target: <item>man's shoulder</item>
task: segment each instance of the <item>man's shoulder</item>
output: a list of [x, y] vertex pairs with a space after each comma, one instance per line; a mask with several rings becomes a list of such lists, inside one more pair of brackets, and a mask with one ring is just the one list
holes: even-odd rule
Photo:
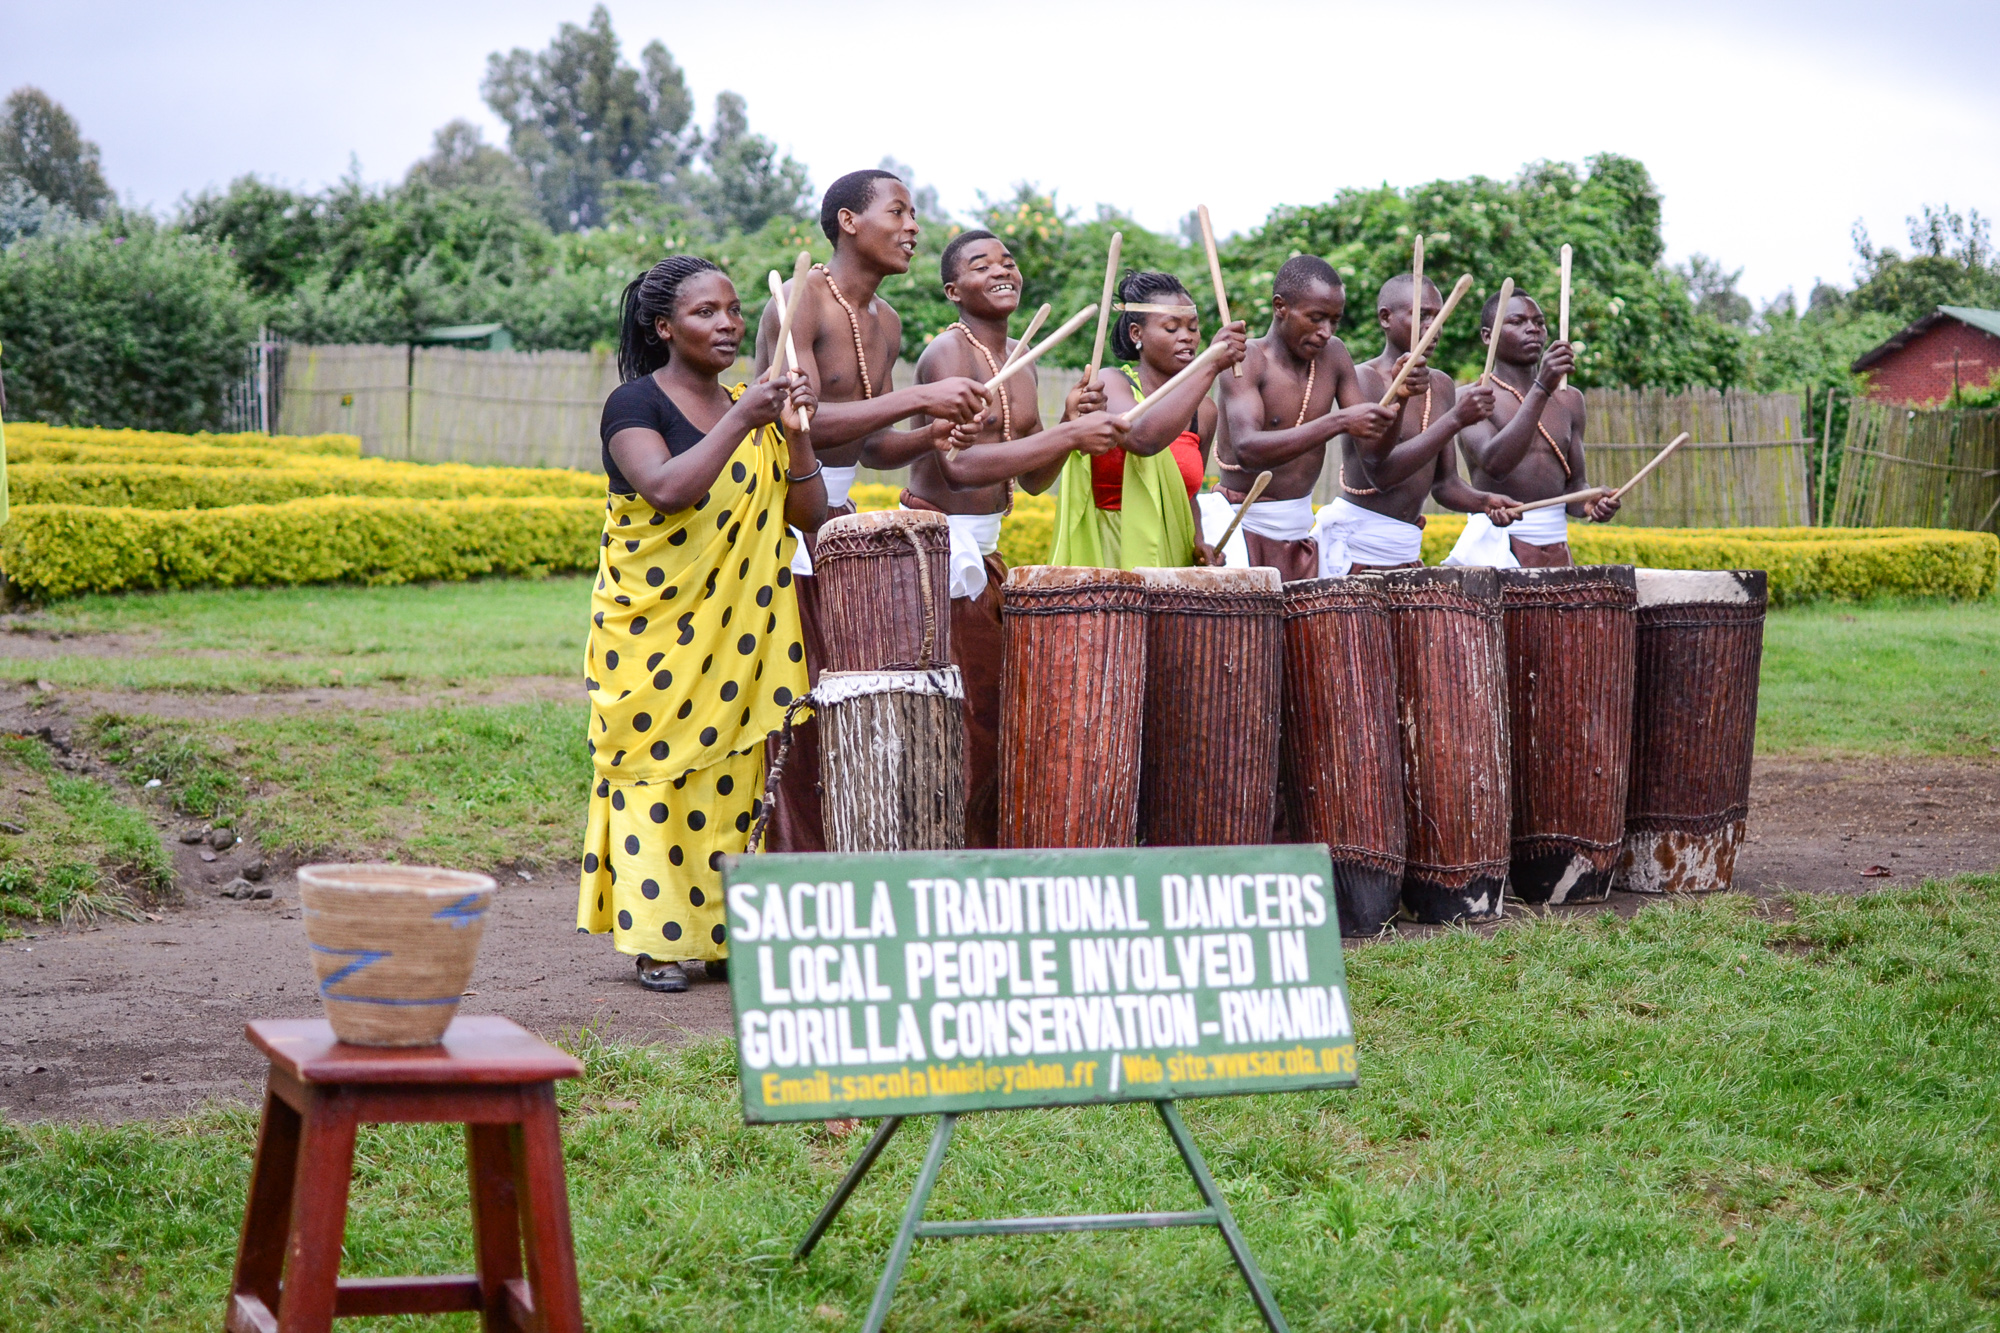
[[933, 338], [920, 355], [916, 363], [917, 382], [928, 382], [938, 379], [969, 374], [970, 350], [961, 338], [951, 331], [942, 331]]

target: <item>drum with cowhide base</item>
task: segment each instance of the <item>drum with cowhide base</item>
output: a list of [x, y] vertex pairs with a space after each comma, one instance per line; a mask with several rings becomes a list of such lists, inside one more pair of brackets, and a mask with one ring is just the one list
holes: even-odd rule
[[947, 666], [926, 671], [822, 672], [809, 697], [819, 722], [823, 812], [827, 851], [848, 853], [962, 848], [965, 810], [963, 689], [958, 668]]
[[1137, 573], [1089, 567], [1025, 566], [1010, 570], [1002, 590], [1003, 646], [1000, 751], [999, 844], [1009, 848], [1134, 846], [1137, 838], [1139, 776], [1146, 679], [1146, 584]]
[[1624, 846], [1615, 872], [1614, 888], [1650, 893], [1728, 890], [1746, 826], [1767, 593], [1765, 570], [1687, 571], [1637, 570], [1636, 653], [1631, 777], [1626, 807]]
[[1502, 911], [1510, 857], [1511, 783], [1506, 676], [1498, 571], [1483, 566], [1390, 570], [1377, 575], [1388, 609], [1395, 652], [1399, 728], [1403, 760], [1407, 850], [1402, 887], [1403, 909], [1418, 922], [1441, 923], [1498, 916]]
[[1612, 872], [1622, 844], [1630, 760], [1634, 657], [1635, 578], [1631, 566], [1502, 569], [1500, 571], [1511, 728], [1513, 816], [1509, 896], [1530, 905], [1600, 901], [1610, 896]]
[[1280, 579], [1274, 568], [1137, 568], [1145, 584], [1147, 603], [1146, 686], [1139, 801], [1140, 841], [1153, 846], [1256, 844], [1270, 841], [1275, 811], [1282, 688], [1283, 606]]
[[1358, 577], [1293, 581], [1284, 585], [1284, 653], [1281, 782], [1289, 832], [1297, 841], [1327, 843], [1331, 854], [1340, 927], [1345, 936], [1366, 936], [1380, 933], [1399, 911], [1405, 855], [1404, 777], [1397, 721], [1396, 663], [1385, 597], [1376, 578]]

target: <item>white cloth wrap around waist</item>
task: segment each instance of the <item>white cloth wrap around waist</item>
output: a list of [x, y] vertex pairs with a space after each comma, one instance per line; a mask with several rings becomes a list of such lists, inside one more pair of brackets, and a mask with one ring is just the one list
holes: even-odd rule
[[[950, 595], [955, 598], [974, 598], [982, 594], [989, 582], [983, 557], [996, 551], [1004, 513], [987, 514], [946, 514], [950, 539]], [[917, 512], [906, 506], [898, 506], [906, 512]]]
[[[1313, 515], [1310, 495], [1291, 499], [1261, 500], [1249, 506], [1242, 523], [1222, 552], [1229, 567], [1247, 568], [1252, 566], [1243, 534], [1250, 532], [1273, 540], [1296, 541], [1312, 535]], [[1210, 545], [1215, 544], [1234, 518], [1238, 508], [1219, 492], [1209, 491], [1197, 497], [1203, 540]]]
[[1319, 544], [1320, 577], [1345, 577], [1354, 565], [1389, 566], [1409, 564], [1421, 558], [1422, 528], [1358, 506], [1340, 497], [1319, 509], [1313, 533]]
[[963, 684], [959, 667], [950, 666], [922, 671], [822, 672], [809, 697], [817, 704], [832, 706], [860, 697], [889, 693], [903, 693], [963, 699]]
[[[846, 504], [858, 470], [858, 466], [845, 467], [825, 465], [821, 474], [827, 494], [828, 510], [835, 510]], [[793, 574], [809, 576], [814, 573], [811, 557], [801, 533], [795, 528], [791, 530], [798, 542], [791, 566]]]
[[1551, 506], [1543, 509], [1529, 511], [1507, 528], [1497, 528], [1483, 512], [1469, 515], [1464, 531], [1443, 563], [1449, 566], [1483, 566], [1501, 568], [1519, 567], [1511, 548], [1509, 536], [1517, 536], [1530, 545], [1547, 546], [1568, 541], [1568, 519], [1561, 506]]

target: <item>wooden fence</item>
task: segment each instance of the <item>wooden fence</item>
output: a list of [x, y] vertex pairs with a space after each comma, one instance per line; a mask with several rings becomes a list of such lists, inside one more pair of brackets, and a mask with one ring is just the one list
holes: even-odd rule
[[2000, 410], [1918, 409], [1899, 404], [1857, 400], [1852, 403], [1841, 458], [1832, 520], [1839, 526], [1932, 527], [2000, 531], [2000, 414]]
[[[289, 433], [347, 432], [361, 436], [365, 454], [413, 460], [571, 467], [594, 471], [599, 464], [598, 425], [604, 399], [618, 381], [610, 355], [567, 352], [486, 352], [392, 346], [293, 346], [283, 355], [279, 429]], [[1592, 482], [1621, 483], [1680, 429], [1692, 432], [1693, 441], [1628, 498], [1621, 521], [1644, 526], [1793, 526], [1813, 521], [1800, 397], [1700, 390], [1677, 394], [1640, 390], [1592, 390], [1586, 394], [1586, 463]], [[1078, 371], [1051, 368], [1040, 374], [1038, 398], [1044, 422], [1056, 421]], [[1339, 492], [1331, 458], [1314, 492], [1322, 504]], [[898, 362], [896, 384], [914, 384], [914, 366]], [[863, 480], [901, 481], [901, 471], [865, 474]]]

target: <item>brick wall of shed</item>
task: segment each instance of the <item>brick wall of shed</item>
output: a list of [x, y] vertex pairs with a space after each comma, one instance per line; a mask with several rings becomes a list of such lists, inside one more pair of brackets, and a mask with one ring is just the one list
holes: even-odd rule
[[1967, 387], [1984, 387], [2000, 369], [2000, 339], [1948, 318], [1870, 368], [1868, 397], [1879, 401], [1928, 403], [1946, 400], [1953, 391], [1955, 360], [1958, 384]]

